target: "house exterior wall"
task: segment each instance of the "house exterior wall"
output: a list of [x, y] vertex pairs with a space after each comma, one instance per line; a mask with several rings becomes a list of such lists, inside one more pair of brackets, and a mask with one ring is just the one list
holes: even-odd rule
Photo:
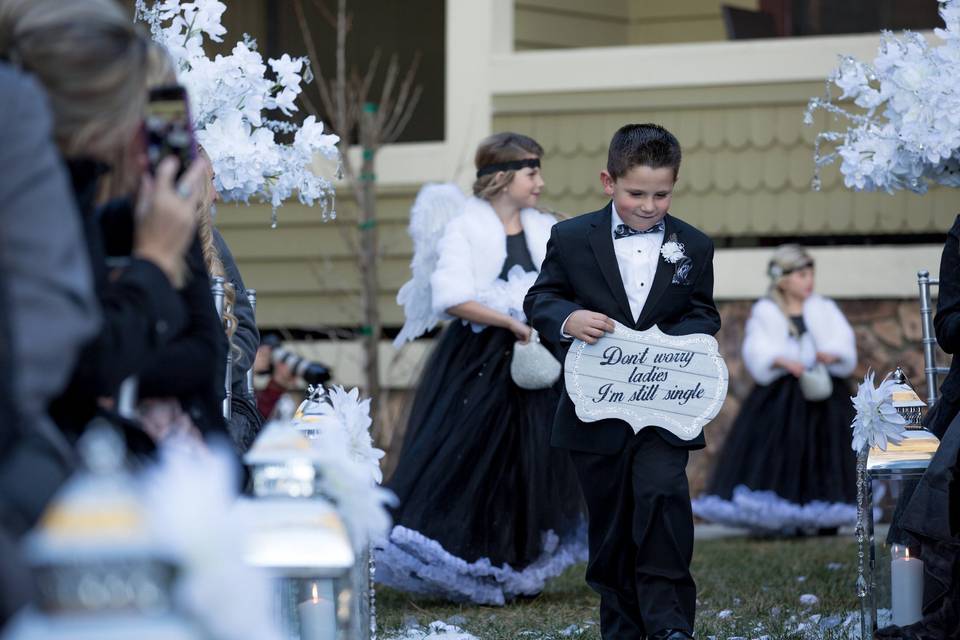
[[[685, 149], [674, 206], [675, 213], [716, 237], [724, 246], [715, 254], [716, 292], [725, 324], [718, 338], [731, 370], [731, 395], [719, 419], [708, 427], [708, 447], [690, 466], [692, 489], [702, 487], [731, 421], [751, 384], [738, 355], [749, 304], [765, 290], [764, 272], [770, 249], [757, 247], [758, 239], [872, 236], [871, 246], [817, 246], [818, 291], [836, 298], [856, 329], [862, 370], [869, 366], [883, 373], [902, 363], [917, 386], [922, 380], [915, 273], [921, 267], [936, 272], [940, 253], [939, 240], [960, 210], [960, 192], [938, 188], [923, 196], [854, 193], [845, 188], [835, 167], [824, 171], [821, 191], [812, 190], [814, 136], [829, 123], [819, 114], [813, 127], [803, 126], [803, 111], [809, 97], [824, 93], [824, 81], [842, 52], [868, 60], [877, 49], [878, 35], [727, 42], [630, 45], [637, 24], [664, 24], [720, 20], [707, 0], [653, 3], [606, 0], [586, 4], [563, 0], [447, 0], [447, 135], [443, 142], [391, 145], [378, 156], [380, 238], [384, 248], [380, 308], [385, 326], [399, 327], [403, 314], [393, 298], [408, 276], [412, 246], [406, 232], [408, 212], [418, 188], [426, 181], [453, 180], [466, 190], [472, 180], [472, 153], [478, 139], [495, 130], [512, 129], [532, 135], [544, 145], [545, 205], [566, 216], [595, 209], [605, 203], [598, 179], [611, 133], [625, 122], [659, 121], [677, 134]], [[345, 238], [352, 237], [349, 188], [338, 189], [339, 222], [322, 223], [318, 212], [292, 203], [281, 208], [279, 228], [270, 231], [268, 206], [221, 206], [218, 221], [249, 284], [259, 291], [258, 319], [261, 326], [311, 328], [356, 327], [361, 323], [358, 276]], [[382, 347], [383, 381], [398, 417], [431, 345], [422, 339], [396, 354], [386, 342]], [[346, 339], [298, 344], [300, 353], [332, 364], [339, 384], [362, 385], [359, 345]], [[902, 247], [903, 241], [922, 234], [928, 242]], [[388, 430], [387, 442], [401, 442], [401, 432]], [[549, 33], [564, 34], [562, 42], [547, 42]]]
[[622, 46], [722, 40], [727, 38], [720, 8], [724, 4], [746, 9], [759, 9], [759, 0], [684, 0], [680, 2], [668, 0], [597, 0], [587, 3], [576, 0], [516, 0], [514, 8], [515, 31], [514, 40], [515, 50], [524, 50], [606, 46]]

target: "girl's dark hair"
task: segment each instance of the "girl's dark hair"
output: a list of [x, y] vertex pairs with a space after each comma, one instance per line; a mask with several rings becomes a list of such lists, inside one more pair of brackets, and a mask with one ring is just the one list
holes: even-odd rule
[[672, 168], [676, 181], [681, 161], [681, 147], [676, 137], [665, 128], [656, 124], [649, 123], [645, 124], [629, 124], [622, 127], [615, 133], [609, 145], [607, 171], [614, 179], [620, 178], [635, 166], [645, 166], [653, 168]]
[[[481, 141], [477, 149], [475, 157], [475, 165], [478, 170], [488, 165], [496, 164], [518, 160], [531, 156], [542, 157], [544, 152], [540, 144], [528, 136], [512, 132], [502, 132], [490, 136]], [[505, 187], [512, 181], [516, 171], [510, 170], [483, 175], [477, 178], [473, 186], [473, 192], [475, 196], [488, 200]]]

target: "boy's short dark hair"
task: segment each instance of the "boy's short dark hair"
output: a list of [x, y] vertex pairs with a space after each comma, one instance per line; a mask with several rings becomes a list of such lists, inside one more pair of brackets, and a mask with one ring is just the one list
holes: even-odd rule
[[614, 134], [609, 146], [607, 165], [607, 172], [615, 179], [620, 178], [635, 166], [647, 166], [653, 168], [672, 168], [676, 181], [681, 161], [681, 147], [676, 137], [662, 126], [650, 123], [644, 124], [629, 124], [622, 127]]

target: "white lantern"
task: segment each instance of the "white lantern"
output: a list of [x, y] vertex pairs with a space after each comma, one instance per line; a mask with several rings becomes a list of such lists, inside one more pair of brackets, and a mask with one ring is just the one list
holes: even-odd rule
[[354, 595], [349, 576], [356, 559], [346, 530], [336, 510], [317, 490], [318, 471], [309, 457], [310, 442], [291, 427], [273, 425], [263, 432], [245, 458], [252, 471], [255, 498], [239, 500], [236, 509], [247, 525], [246, 559], [249, 564], [267, 571], [274, 580], [274, 608], [276, 616], [288, 638], [300, 640], [346, 640], [349, 636]]
[[172, 594], [179, 566], [157, 543], [148, 526], [146, 513], [134, 479], [123, 467], [125, 451], [122, 438], [107, 424], [90, 429], [80, 442], [80, 449], [89, 470], [78, 473], [59, 492], [45, 512], [39, 524], [26, 536], [24, 547], [37, 587], [37, 607], [24, 609], [7, 627], [3, 640], [128, 640], [132, 638], [155, 640], [201, 640], [205, 637], [195, 624], [177, 610]]
[[891, 377], [898, 383], [893, 393], [893, 405], [906, 420], [906, 430], [899, 444], [888, 443], [885, 451], [873, 446], [867, 454], [858, 456], [858, 491], [859, 497], [857, 535], [859, 546], [859, 571], [857, 587], [861, 605], [861, 637], [872, 637], [876, 629], [892, 623], [904, 626], [920, 619], [918, 602], [922, 602], [923, 571], [922, 563], [910, 549], [902, 545], [888, 543], [886, 537], [877, 540], [875, 529], [874, 481], [883, 481], [895, 498], [903, 495], [904, 482], [917, 481], [922, 477], [939, 445], [939, 439], [921, 426], [922, 416], [926, 405], [907, 382], [902, 370], [898, 368]]

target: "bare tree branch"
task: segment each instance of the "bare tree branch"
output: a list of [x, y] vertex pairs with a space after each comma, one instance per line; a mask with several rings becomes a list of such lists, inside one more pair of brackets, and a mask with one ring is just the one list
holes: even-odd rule
[[[307, 112], [311, 115], [315, 116], [318, 120], [323, 119], [323, 115], [319, 111], [313, 103], [307, 96], [305, 92], [302, 92], [297, 96]], [[332, 124], [328, 123], [330, 126], [332, 129]]]
[[399, 75], [399, 64], [397, 54], [391, 56], [383, 86], [381, 91], [380, 104], [380, 109], [378, 123], [382, 132], [384, 122], [389, 117], [393, 107], [392, 100], [393, 89]]
[[[337, 28], [337, 19], [325, 4], [319, 0], [311, 0], [312, 4], [317, 8], [320, 13], [322, 18], [328, 23], [328, 25], [335, 29]], [[352, 27], [352, 21], [348, 16], [347, 27], [348, 32]]]
[[413, 115], [419, 102], [423, 88], [422, 86], [417, 86], [412, 97], [408, 103], [406, 111], [402, 117], [397, 123], [395, 127], [384, 133], [381, 144], [387, 144], [396, 141], [403, 132]]
[[314, 83], [317, 87], [325, 110], [327, 119], [338, 136], [341, 128], [337, 122], [333, 121], [336, 117], [331, 94], [321, 67], [320, 66], [318, 53], [313, 39], [309, 29], [301, 0], [294, 0], [294, 9], [297, 16], [297, 21], [307, 49], [308, 55], [314, 74]]
[[372, 83], [375, 79], [381, 56], [381, 51], [378, 47], [374, 52], [370, 64], [363, 80], [361, 90], [362, 98], [365, 100], [370, 91]]
[[[414, 83], [421, 56], [417, 54], [402, 76], [398, 56], [392, 56], [385, 71], [383, 85], [375, 90], [382, 54], [378, 49], [364, 70], [348, 69], [346, 43], [352, 22], [346, 11], [347, 0], [338, 0], [335, 15], [319, 0], [310, 0], [324, 19], [336, 28], [335, 73], [333, 77], [324, 76], [317, 62], [314, 76], [327, 121], [341, 140], [343, 173], [356, 204], [353, 220], [347, 216], [334, 223], [354, 258], [361, 278], [360, 305], [363, 311], [358, 337], [362, 337], [364, 348], [366, 391], [374, 400], [371, 411], [374, 422], [373, 438], [390, 435], [384, 431], [388, 417], [387, 395], [380, 385], [379, 345], [383, 329], [380, 313], [380, 284], [378, 269], [387, 250], [378, 234], [377, 195], [375, 180], [375, 154], [383, 144], [396, 140], [409, 123], [422, 95], [422, 87]], [[302, 0], [293, 0], [298, 20], [311, 60], [319, 61], [318, 54], [308, 26]], [[359, 143], [362, 153], [360, 157], [350, 154], [350, 142]], [[315, 112], [317, 107], [304, 97], [304, 103]]]
[[385, 143], [394, 141], [399, 136], [409, 120], [413, 109], [416, 105], [422, 92], [422, 86], [417, 86], [413, 93], [413, 100], [410, 99], [421, 56], [419, 51], [415, 56], [400, 87], [396, 101], [393, 105], [391, 117], [385, 126], [384, 136], [382, 142]]
[[325, 3], [324, 3], [319, 0], [310, 0], [316, 9], [320, 12], [321, 16], [331, 27], [336, 28], [336, 19]]

